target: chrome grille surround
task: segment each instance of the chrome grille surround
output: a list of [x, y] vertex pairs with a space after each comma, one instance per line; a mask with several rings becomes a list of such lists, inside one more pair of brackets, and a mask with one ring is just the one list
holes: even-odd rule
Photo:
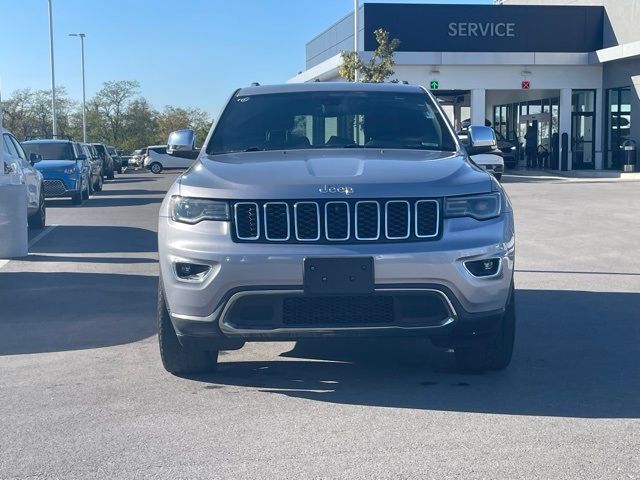
[[429, 234], [425, 235], [419, 233], [419, 207], [422, 205], [431, 204], [435, 204], [435, 213], [436, 217], [435, 224], [439, 226], [440, 220], [440, 213], [439, 202], [435, 200], [419, 200], [415, 202], [414, 213], [414, 227], [415, 231], [414, 233], [417, 238], [432, 238], [437, 237], [439, 233], [439, 227], [434, 234]]
[[[385, 235], [387, 239], [394, 240], [403, 240], [408, 238], [411, 234], [411, 214], [410, 216], [411, 208], [409, 202], [405, 200], [393, 200], [385, 202]], [[396, 205], [406, 205], [406, 233], [403, 235], [390, 235], [389, 230], [390, 223], [389, 218], [390, 217], [389, 208]]]
[[[260, 225], [259, 214], [260, 210], [258, 204], [255, 202], [238, 202], [234, 204], [234, 220], [236, 237], [241, 240], [258, 240], [260, 237]], [[244, 236], [240, 234], [240, 228], [238, 220], [239, 217], [238, 212], [239, 208], [246, 205], [247, 206], [255, 206], [256, 224], [256, 236]]]
[[[321, 236], [321, 225], [320, 208], [318, 202], [308, 201], [302, 201], [300, 202], [296, 202], [293, 207], [294, 211], [294, 224], [296, 240], [303, 242], [309, 242], [316, 241], [320, 240]], [[299, 232], [299, 224], [302, 222], [299, 219], [299, 209], [307, 205], [313, 205], [315, 208], [316, 216], [316, 229], [317, 235], [313, 237], [302, 237]]]
[[[270, 241], [288, 241], [291, 235], [289, 207], [287, 203], [278, 201], [276, 202], [267, 202], [263, 204], [264, 224], [264, 228], [265, 238]], [[286, 225], [286, 236], [282, 235], [278, 236], [270, 236], [269, 219], [270, 211], [269, 213], [270, 207], [276, 207], [279, 206], [284, 206], [285, 211]], [[279, 229], [283, 228], [280, 224], [273, 228]], [[275, 224], [277, 220], [272, 219], [271, 223]]]
[[[324, 214], [325, 212], [325, 223], [324, 227], [325, 231], [325, 238], [330, 241], [344, 241], [349, 239], [351, 235], [351, 215], [350, 210], [349, 203], [345, 201], [330, 201], [325, 203]], [[346, 221], [347, 223], [346, 234], [344, 237], [330, 236], [329, 230], [333, 227], [330, 216], [329, 209], [330, 205], [344, 205], [346, 208]]]
[[442, 203], [440, 199], [361, 199], [343, 200], [273, 200], [239, 201], [233, 203], [232, 238], [234, 242], [277, 243], [321, 243], [325, 244], [342, 243], [387, 243], [435, 240], [440, 237], [442, 215], [440, 211]]

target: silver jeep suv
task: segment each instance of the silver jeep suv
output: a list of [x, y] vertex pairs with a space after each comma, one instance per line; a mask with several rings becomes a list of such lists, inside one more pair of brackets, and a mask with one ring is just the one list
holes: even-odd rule
[[[493, 370], [506, 368], [512, 356], [515, 326], [513, 275], [515, 251], [513, 214], [509, 199], [498, 182], [470, 160], [432, 94], [418, 86], [397, 84], [313, 83], [243, 88], [233, 94], [209, 134], [193, 166], [176, 180], [162, 203], [159, 221], [159, 254], [161, 271], [158, 306], [160, 351], [164, 367], [175, 375], [213, 370], [220, 350], [240, 349], [247, 341], [288, 341], [312, 337], [360, 336], [427, 336], [437, 346], [453, 349], [458, 367], [464, 370]], [[189, 158], [195, 144], [192, 130], [172, 132], [167, 152]], [[494, 148], [495, 136], [483, 127], [470, 128], [470, 144], [476, 151]]]

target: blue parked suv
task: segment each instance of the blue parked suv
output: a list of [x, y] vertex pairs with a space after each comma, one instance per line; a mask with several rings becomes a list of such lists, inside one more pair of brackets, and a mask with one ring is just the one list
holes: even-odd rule
[[84, 199], [88, 199], [91, 192], [91, 164], [79, 143], [66, 140], [33, 140], [22, 143], [23, 147], [28, 156], [34, 153], [39, 155], [42, 159], [34, 165], [43, 175], [45, 196], [49, 198], [54, 197], [70, 197], [75, 205], [81, 204]]

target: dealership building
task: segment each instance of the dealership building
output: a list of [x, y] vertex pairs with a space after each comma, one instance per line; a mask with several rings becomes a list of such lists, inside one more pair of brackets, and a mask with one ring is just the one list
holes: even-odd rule
[[[640, 9], [640, 0], [593, 0], [589, 1], [553, 0], [503, 0], [500, 5], [420, 4], [365, 3], [359, 7], [359, 52], [366, 61], [377, 46], [374, 31], [380, 27], [402, 42], [395, 54], [395, 73], [392, 79], [423, 85], [435, 94], [456, 128], [460, 129], [469, 124], [491, 124], [501, 136], [522, 143], [528, 126], [536, 127], [541, 151], [549, 151], [548, 168], [563, 170], [592, 169], [621, 170], [625, 156], [624, 145], [633, 140], [640, 141]], [[350, 13], [307, 43], [305, 69], [289, 82], [339, 81], [340, 52], [353, 50], [354, 18]]]

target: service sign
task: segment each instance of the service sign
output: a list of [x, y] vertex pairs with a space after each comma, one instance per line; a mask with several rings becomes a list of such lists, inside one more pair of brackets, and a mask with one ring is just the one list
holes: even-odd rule
[[374, 50], [377, 45], [373, 31], [381, 27], [389, 32], [391, 37], [401, 41], [398, 51], [419, 52], [591, 52], [601, 49], [603, 45], [604, 8], [600, 6], [501, 5], [455, 5], [366, 3], [364, 9], [365, 35], [365, 50]]

